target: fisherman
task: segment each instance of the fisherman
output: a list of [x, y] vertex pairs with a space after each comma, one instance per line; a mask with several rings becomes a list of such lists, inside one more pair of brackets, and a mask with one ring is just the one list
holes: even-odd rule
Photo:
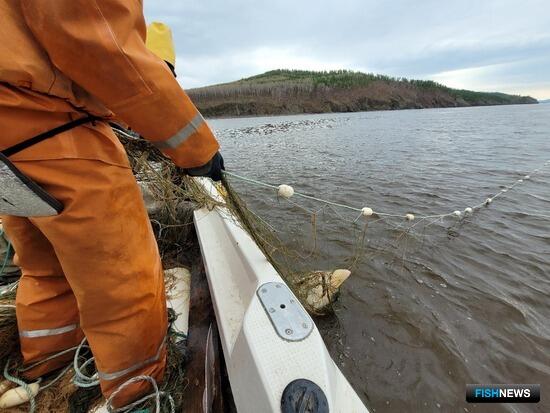
[[[68, 364], [74, 355], [63, 351], [77, 346], [86, 337], [94, 357], [103, 394], [108, 398], [121, 384], [134, 377], [148, 374], [160, 382], [165, 368], [167, 323], [163, 273], [158, 249], [140, 192], [123, 148], [107, 122], [116, 118], [151, 142], [191, 175], [220, 179], [223, 163], [215, 136], [178, 83], [166, 63], [145, 46], [146, 29], [141, 1], [107, 0], [3, 0], [0, 4], [0, 114], [0, 171], [25, 183], [26, 187], [0, 181], [1, 210], [4, 228], [16, 252], [15, 262], [23, 270], [16, 299], [18, 325], [26, 379], [33, 380]], [[148, 382], [135, 382], [117, 395], [114, 406], [123, 406], [150, 390]], [[33, 187], [33, 198], [10, 199], [9, 187], [21, 192]], [[47, 216], [32, 213], [33, 199], [38, 210], [53, 209]]]

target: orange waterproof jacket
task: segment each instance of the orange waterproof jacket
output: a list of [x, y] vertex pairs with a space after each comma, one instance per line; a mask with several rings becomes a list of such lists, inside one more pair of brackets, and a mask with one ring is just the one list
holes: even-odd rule
[[[212, 132], [188, 97], [179, 85], [164, 62], [145, 47], [146, 26], [144, 22], [142, 0], [1, 0], [0, 5], [0, 123], [2, 130], [0, 137], [0, 150], [43, 132], [46, 125], [50, 128], [88, 113], [108, 118], [115, 116], [161, 149], [179, 166], [187, 168], [200, 166], [208, 162], [220, 147]], [[54, 153], [74, 150], [74, 146], [87, 144], [76, 140], [67, 145], [43, 144], [41, 156], [45, 158], [64, 157], [66, 153]], [[27, 154], [15, 155], [22, 161], [26, 156], [37, 159], [32, 147]], [[36, 115], [29, 119], [29, 113]]]

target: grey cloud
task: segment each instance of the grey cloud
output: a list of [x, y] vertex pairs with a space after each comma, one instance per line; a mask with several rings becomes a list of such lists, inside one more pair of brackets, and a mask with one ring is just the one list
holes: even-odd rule
[[[206, 1], [144, 0], [147, 20], [163, 20], [172, 26], [176, 39], [180, 73], [184, 83], [195, 86], [233, 80], [252, 74], [261, 64], [257, 59], [264, 55], [258, 50], [273, 50], [275, 54], [287, 51], [289, 59], [280, 58], [280, 65], [290, 64], [308, 59], [326, 64], [329, 68], [341, 63], [350, 68], [408, 77], [425, 77], [442, 72], [499, 64], [509, 64], [541, 58], [550, 54], [550, 14], [545, 0], [504, 0], [418, 1], [400, 0], [394, 1], [346, 0], [335, 1], [291, 0], [212, 0]], [[531, 68], [525, 67], [525, 82], [548, 83], [549, 76], [537, 69], [535, 62]]]

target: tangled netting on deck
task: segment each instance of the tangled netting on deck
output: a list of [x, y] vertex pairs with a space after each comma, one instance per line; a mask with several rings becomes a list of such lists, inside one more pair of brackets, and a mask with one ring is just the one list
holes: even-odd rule
[[[177, 169], [156, 151], [149, 151], [149, 147], [140, 147], [144, 142], [140, 140], [129, 143], [122, 139], [127, 149], [132, 166], [148, 200], [150, 217], [162, 257], [164, 268], [184, 267], [189, 265], [193, 258], [187, 255], [196, 253], [196, 248], [191, 248], [195, 242], [191, 209], [189, 202], [195, 199], [197, 204], [203, 205], [206, 201], [201, 198], [201, 193], [195, 190], [190, 181], [177, 171]], [[37, 413], [87, 412], [105, 402], [97, 385], [84, 388], [76, 386], [74, 382], [75, 370], [69, 365], [65, 370], [53, 373], [51, 377], [44, 377], [40, 383], [41, 389], [32, 404], [27, 403], [8, 411], [15, 413], [33, 411]], [[158, 386], [158, 393], [169, 395], [160, 399], [161, 412], [169, 412], [173, 409], [170, 405], [171, 398], [175, 411], [181, 411], [183, 403], [183, 389], [189, 384], [186, 374], [187, 356], [185, 347], [181, 341], [181, 334], [168, 331], [167, 342], [168, 362], [164, 379]], [[17, 282], [0, 287], [0, 373], [4, 372], [7, 363], [11, 375], [16, 376], [22, 362], [20, 358], [18, 334], [15, 312], [15, 298]], [[138, 411], [146, 409], [152, 412], [156, 411], [156, 397], [134, 406], [129, 411]], [[165, 277], [167, 292], [172, 289], [176, 281], [167, 273]]]
[[[9, 409], [10, 413], [20, 413], [32, 411], [36, 413], [59, 413], [63, 412], [86, 413], [92, 409], [100, 406], [104, 402], [98, 385], [82, 388], [75, 384], [75, 371], [71, 364], [62, 370], [42, 378], [40, 382], [40, 390], [33, 401], [32, 405], [25, 404]], [[8, 292], [0, 289], [0, 355], [0, 372], [9, 371], [10, 376], [18, 377], [18, 371], [22, 365], [18, 348], [18, 334], [15, 313], [15, 291]], [[185, 348], [182, 344], [180, 335], [169, 332], [167, 338], [167, 366], [164, 378], [158, 389], [160, 393], [169, 395], [173, 402], [175, 411], [181, 411], [183, 403], [183, 390], [189, 382], [185, 370], [188, 358]], [[138, 411], [147, 409], [151, 412], [155, 411], [155, 399], [151, 398], [133, 407], [131, 411]], [[163, 413], [171, 411], [169, 398], [162, 398], [160, 406]], [[93, 363], [81, 373], [93, 375]], [[92, 356], [84, 350], [81, 354], [83, 361]], [[175, 315], [170, 311], [169, 318], [170, 322], [174, 320]], [[168, 287], [172, 280], [167, 280]]]
[[17, 352], [18, 348], [17, 326], [15, 314], [15, 292], [11, 291], [4, 294], [0, 299], [0, 371], [4, 369], [5, 362], [9, 356]]

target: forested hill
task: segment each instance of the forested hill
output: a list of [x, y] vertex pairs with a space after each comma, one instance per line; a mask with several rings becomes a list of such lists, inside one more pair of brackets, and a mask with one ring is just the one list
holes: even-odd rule
[[432, 81], [420, 80], [412, 80], [343, 70], [339, 71], [319, 72], [292, 70], [276, 70], [234, 82], [188, 90], [189, 95], [204, 115], [213, 117], [338, 112], [351, 112], [373, 110], [388, 110], [422, 108], [475, 106], [537, 103], [537, 100], [527, 96], [510, 95], [496, 92], [492, 93], [453, 89]]

